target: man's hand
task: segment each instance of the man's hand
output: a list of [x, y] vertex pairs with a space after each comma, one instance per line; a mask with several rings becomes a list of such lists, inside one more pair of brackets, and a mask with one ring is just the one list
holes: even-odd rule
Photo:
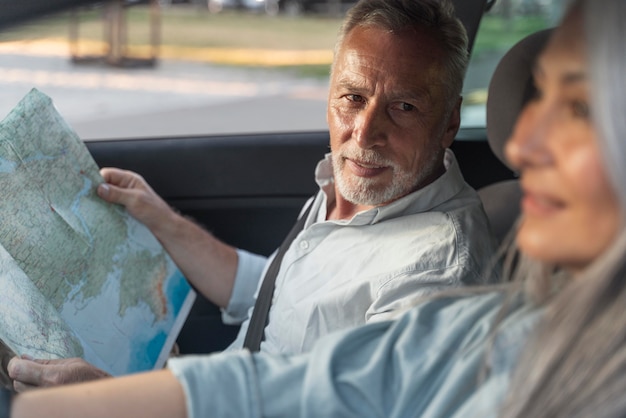
[[83, 382], [109, 377], [110, 375], [79, 358], [62, 359], [52, 360], [36, 360], [24, 356], [11, 358], [7, 368], [10, 377], [14, 380], [13, 384], [15, 391], [22, 392], [41, 387], [48, 387]]
[[102, 168], [100, 172], [106, 183], [100, 184], [97, 190], [98, 194], [103, 200], [125, 206], [129, 213], [138, 220], [144, 224], [158, 236], [157, 228], [169, 225], [175, 213], [171, 208], [147, 183], [139, 174], [130, 171], [113, 168]]
[[97, 193], [104, 201], [123, 205], [133, 217], [150, 229], [191, 284], [205, 296], [220, 307], [226, 307], [230, 299], [234, 283], [238, 260], [236, 249], [222, 242], [194, 222], [178, 213], [167, 204], [147, 183], [138, 173], [114, 168], [104, 168], [99, 171], [106, 182], [98, 186]]

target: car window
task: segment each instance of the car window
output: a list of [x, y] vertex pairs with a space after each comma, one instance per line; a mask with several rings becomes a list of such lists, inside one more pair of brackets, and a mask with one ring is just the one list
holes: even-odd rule
[[517, 42], [531, 33], [554, 26], [558, 23], [564, 9], [565, 0], [500, 0], [483, 16], [478, 31], [464, 85], [464, 99], [462, 111], [462, 128], [484, 128], [486, 123], [485, 109], [488, 84], [497, 64], [504, 54]]
[[[265, 1], [210, 1], [155, 0], [143, 1], [107, 2], [30, 22], [0, 33], [0, 85], [4, 93], [0, 98], [0, 117], [4, 116], [32, 87], [36, 87], [53, 98], [60, 111], [83, 139], [120, 138], [322, 130], [326, 130], [325, 109], [332, 49], [342, 14], [351, 2], [344, 2], [335, 10], [323, 9], [321, 1], [304, 3]], [[462, 128], [484, 127], [487, 84], [498, 60], [516, 41], [529, 33], [555, 24], [562, 8], [560, 0], [506, 0], [498, 2], [484, 17], [477, 36], [465, 84]]]

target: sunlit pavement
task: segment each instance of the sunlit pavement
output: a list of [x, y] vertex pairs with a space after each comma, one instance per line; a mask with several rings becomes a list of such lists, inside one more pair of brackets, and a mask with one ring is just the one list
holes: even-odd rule
[[[218, 133], [246, 133], [319, 130], [326, 129], [325, 111], [328, 85], [327, 77], [311, 78], [299, 77], [285, 70], [268, 69], [265, 64], [284, 62], [295, 64], [330, 62], [328, 51], [310, 51], [309, 55], [291, 51], [259, 51], [200, 49], [174, 52], [165, 45], [156, 66], [131, 68], [114, 66], [99, 62], [77, 64], [71, 61], [68, 42], [59, 39], [26, 43], [0, 43], [0, 115], [5, 116], [31, 88], [35, 87], [52, 97], [60, 112], [84, 139], [203, 135]], [[500, 56], [483, 56], [471, 66], [465, 84], [465, 97], [462, 118], [464, 127], [484, 126], [485, 116], [486, 85]]]
[[160, 58], [155, 67], [131, 68], [117, 67], [98, 62], [76, 64], [71, 62], [67, 44], [57, 41], [20, 44], [0, 43], [0, 115], [5, 116], [31, 88], [37, 88], [51, 97], [61, 113], [83, 139], [118, 138], [153, 136], [201, 135], [213, 133], [236, 133], [326, 129], [325, 112], [327, 85], [327, 79], [302, 78], [280, 70], [228, 66], [225, 58], [215, 58], [220, 64], [213, 63], [208, 59], [199, 59], [200, 55], [178, 58]]

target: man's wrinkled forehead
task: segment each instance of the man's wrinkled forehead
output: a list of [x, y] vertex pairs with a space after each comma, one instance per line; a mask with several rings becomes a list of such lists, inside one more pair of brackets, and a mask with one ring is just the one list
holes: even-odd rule
[[359, 72], [362, 68], [374, 72], [389, 72], [400, 80], [406, 90], [410, 90], [422, 96], [431, 95], [433, 90], [438, 90], [443, 84], [442, 72], [443, 52], [437, 41], [430, 33], [411, 29], [395, 32], [376, 26], [369, 25], [357, 27], [348, 33], [335, 58], [335, 69], [339, 70], [335, 75], [338, 82], [365, 83]]

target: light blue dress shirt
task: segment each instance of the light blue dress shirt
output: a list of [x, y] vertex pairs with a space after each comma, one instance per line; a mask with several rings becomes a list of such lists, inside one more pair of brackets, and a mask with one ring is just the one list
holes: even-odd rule
[[499, 291], [475, 296], [439, 298], [419, 305], [395, 321], [377, 322], [327, 336], [321, 339], [308, 354], [291, 357], [257, 353], [253, 355], [245, 350], [226, 352], [215, 355], [171, 359], [168, 366], [183, 385], [189, 418], [209, 417], [321, 417], [377, 417], [384, 418], [407, 417], [459, 417], [495, 417], [507, 392], [510, 377], [519, 355], [542, 311], [520, 301], [507, 303], [503, 321], [499, 323], [493, 335], [494, 323], [502, 308], [504, 297]]
[[[490, 275], [486, 274], [486, 268], [492, 258], [495, 247], [480, 200], [475, 191], [464, 181], [453, 153], [448, 149], [444, 160], [446, 172], [431, 184], [389, 204], [358, 213], [350, 220], [326, 221], [328, 203], [335, 200], [332, 166], [329, 154], [317, 167], [316, 179], [321, 189], [313, 201], [313, 207], [304, 227], [285, 254], [276, 281], [276, 288], [261, 350], [273, 353], [294, 354], [308, 351], [317, 339], [331, 332], [367, 323], [389, 319], [413, 304], [414, 299], [453, 286], [483, 283]], [[243, 323], [240, 333], [230, 348], [241, 348], [267, 259], [240, 251], [238, 269], [231, 301], [223, 316], [226, 323]]]

